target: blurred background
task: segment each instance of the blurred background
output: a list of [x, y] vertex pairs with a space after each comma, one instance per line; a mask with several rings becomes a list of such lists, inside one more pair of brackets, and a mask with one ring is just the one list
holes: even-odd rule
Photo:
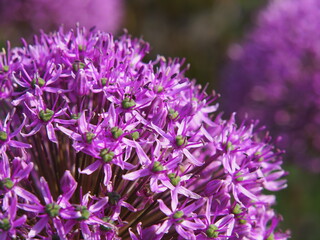
[[[182, 1], [174, 0], [130, 0], [125, 1], [115, 0], [95, 0], [91, 1], [85, 0], [62, 1], [32, 0], [18, 0], [14, 1], [0, 0], [0, 44], [1, 48], [6, 46], [6, 40], [10, 40], [12, 46], [20, 45], [20, 38], [32, 39], [33, 34], [38, 34], [40, 28], [47, 32], [55, 29], [63, 22], [67, 28], [73, 26], [76, 21], [87, 27], [95, 26], [99, 29], [112, 32], [117, 35], [122, 33], [125, 27], [132, 36], [141, 37], [151, 45], [151, 52], [149, 58], [153, 59], [158, 54], [168, 57], [175, 57], [186, 58], [191, 65], [190, 69], [187, 73], [187, 77], [197, 79], [198, 83], [204, 86], [208, 84], [207, 92], [213, 91], [222, 92], [221, 88], [227, 66], [234, 51], [235, 44], [242, 42], [246, 35], [255, 28], [258, 15], [266, 6], [268, 2], [264, 0], [186, 0]], [[290, 229], [292, 233], [292, 239], [315, 240], [319, 239], [320, 233], [320, 175], [293, 163], [290, 159], [284, 158], [285, 168], [289, 173], [288, 178], [288, 188], [278, 193], [277, 198], [278, 203], [275, 208], [285, 219], [281, 225], [282, 230]], [[229, 100], [222, 95], [219, 100], [222, 105]], [[232, 81], [227, 83], [233, 85]], [[225, 118], [229, 117], [227, 112]]]

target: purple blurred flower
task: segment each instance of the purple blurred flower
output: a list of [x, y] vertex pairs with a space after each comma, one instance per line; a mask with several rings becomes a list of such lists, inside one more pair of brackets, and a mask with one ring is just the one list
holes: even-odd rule
[[[287, 239], [289, 234], [280, 232], [276, 228], [280, 218], [270, 207], [276, 202], [273, 194], [266, 195], [264, 190], [277, 191], [286, 187], [285, 173], [281, 167], [281, 151], [274, 148], [268, 135], [263, 135], [256, 122], [244, 122], [237, 127], [233, 115], [227, 122], [215, 113], [218, 104], [212, 105], [217, 97], [208, 95], [185, 76], [184, 60], [157, 57], [154, 61], [144, 62], [143, 59], [149, 50], [149, 45], [140, 39], [133, 39], [126, 34], [115, 40], [111, 34], [79, 28], [65, 33], [62, 28], [56, 32], [35, 37], [34, 45], [24, 42], [23, 47], [11, 49], [2, 57], [11, 70], [0, 75], [0, 82], [6, 81], [9, 90], [0, 100], [1, 131], [0, 174], [0, 236], [16, 236], [23, 239], [41, 238], [80, 239], [259, 239]], [[6, 114], [15, 110], [15, 115]]]
[[272, 1], [267, 8], [260, 13], [256, 27], [247, 37], [243, 44], [235, 44], [230, 48], [229, 56], [232, 61], [226, 70], [222, 85], [223, 101], [227, 112], [237, 111], [241, 119], [247, 114], [251, 118], [258, 118], [271, 129], [273, 134], [283, 137], [282, 146], [288, 151], [287, 158], [316, 172], [320, 172], [320, 147], [319, 143], [320, 137], [319, 125], [320, 127], [319, 102], [320, 70], [319, 66], [320, 56], [319, 42], [320, 36], [317, 23], [320, 16], [320, 2], [316, 0], [301, 1], [297, 0], [285, 0], [281, 1]]
[[24, 26], [29, 25], [34, 30], [43, 29], [47, 31], [49, 30], [53, 30], [62, 24], [64, 25], [66, 29], [72, 28], [77, 21], [83, 26], [90, 28], [94, 26], [101, 30], [115, 32], [120, 28], [124, 12], [123, 0], [57, 0], [53, 1], [41, 0], [18, 0], [14, 1], [6, 0], [0, 0], [0, 26], [6, 27], [11, 24], [16, 24], [18, 28], [20, 23]]

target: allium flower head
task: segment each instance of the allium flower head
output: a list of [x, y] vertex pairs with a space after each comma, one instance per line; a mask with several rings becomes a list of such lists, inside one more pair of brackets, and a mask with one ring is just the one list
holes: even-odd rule
[[230, 47], [230, 57], [232, 61], [226, 72], [223, 82], [223, 89], [225, 108], [228, 112], [239, 111], [239, 116], [243, 117], [247, 112], [250, 117], [258, 117], [277, 135], [283, 137], [283, 145], [287, 150], [288, 159], [292, 160], [314, 171], [320, 172], [320, 147], [319, 143], [320, 135], [319, 126], [320, 122], [319, 107], [319, 95], [320, 73], [319, 66], [320, 56], [319, 41], [320, 37], [317, 23], [320, 16], [320, 2], [316, 0], [301, 1], [297, 0], [284, 0], [282, 1], [272, 1], [268, 7], [260, 13], [256, 28], [248, 35], [246, 40], [242, 45], [238, 44]]
[[233, 116], [227, 122], [216, 114], [215, 96], [209, 96], [193, 81], [184, 76], [184, 60], [157, 57], [154, 61], [144, 62], [144, 58], [149, 50], [149, 45], [140, 39], [133, 39], [127, 33], [117, 39], [107, 33], [78, 28], [74, 31], [65, 32], [61, 29], [50, 34], [41, 34], [32, 45], [24, 41], [22, 47], [9, 49], [2, 56], [2, 62], [6, 63], [8, 70], [1, 72], [0, 81], [7, 86], [1, 100], [0, 116], [4, 119], [1, 126], [0, 178], [1, 188], [0, 238], [5, 239], [14, 236], [24, 239], [47, 238], [75, 239], [287, 239], [288, 234], [279, 232], [277, 225], [281, 218], [270, 208], [275, 202], [275, 195], [264, 193], [283, 189], [287, 182], [281, 178], [286, 174], [281, 167], [281, 151], [274, 148], [268, 135], [264, 136], [255, 122], [244, 123], [237, 127]]

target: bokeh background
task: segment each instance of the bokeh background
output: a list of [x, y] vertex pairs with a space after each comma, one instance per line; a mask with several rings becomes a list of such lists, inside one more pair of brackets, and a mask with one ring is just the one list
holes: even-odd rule
[[[62, 1], [20, 0], [13, 1], [5, 0], [0, 0], [0, 47], [6, 47], [6, 40], [10, 40], [12, 46], [19, 45], [21, 36], [31, 41], [33, 34], [39, 33], [39, 28], [43, 28], [45, 32], [53, 30], [63, 22], [68, 28], [75, 20], [88, 27], [95, 26], [101, 30], [110, 31], [117, 35], [122, 33], [125, 28], [131, 35], [142, 38], [150, 43], [152, 49], [149, 58], [153, 58], [158, 54], [166, 56], [186, 58], [191, 65], [190, 69], [187, 73], [188, 77], [196, 79], [203, 86], [208, 85], [207, 91], [215, 91], [219, 93], [225, 67], [229, 63], [230, 47], [239, 42], [255, 27], [258, 13], [265, 8], [268, 2], [264, 0], [162, 0], [122, 0], [91, 1], [66, 0]], [[320, 174], [310, 172], [293, 163], [288, 159], [284, 158], [285, 168], [289, 173], [288, 178], [288, 188], [278, 193], [276, 210], [283, 215], [284, 220], [281, 226], [282, 230], [291, 229], [292, 239], [303, 240], [315, 240], [320, 239]], [[218, 102], [222, 103], [229, 100], [221, 96]], [[78, 19], [84, 15], [86, 19]], [[54, 9], [50, 9], [50, 4]]]

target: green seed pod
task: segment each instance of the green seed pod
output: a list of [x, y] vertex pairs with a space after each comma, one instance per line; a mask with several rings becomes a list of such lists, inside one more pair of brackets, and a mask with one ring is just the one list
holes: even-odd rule
[[80, 52], [86, 50], [86, 46], [84, 46], [80, 44], [78, 45], [78, 49]]
[[31, 83], [31, 85], [34, 89], [35, 85], [37, 85], [41, 87], [45, 85], [45, 80], [44, 79], [39, 77], [40, 78], [34, 78]]
[[163, 170], [164, 168], [162, 164], [160, 162], [156, 161], [155, 160], [152, 170], [154, 172], [158, 172]]
[[228, 142], [227, 145], [227, 150], [230, 151], [234, 150], [234, 147], [232, 143], [230, 142]]
[[3, 70], [4, 72], [8, 72], [9, 70], [9, 66], [7, 65], [3, 65]]
[[219, 234], [216, 230], [218, 230], [218, 229], [214, 224], [210, 224], [206, 232], [206, 235], [210, 238], [217, 238]]
[[49, 203], [51, 204], [47, 204], [45, 207], [45, 209], [46, 213], [50, 215], [50, 217], [54, 217], [53, 218], [58, 216], [60, 211], [60, 206], [54, 203]]
[[162, 87], [164, 86], [159, 85], [154, 87], [155, 92], [160, 93], [162, 92], [164, 88]]
[[79, 113], [75, 114], [71, 114], [71, 119], [72, 119], [76, 120], [80, 118], [81, 114], [82, 113]]
[[[113, 225], [114, 225], [114, 221], [109, 219], [111, 218], [109, 217], [103, 217], [102, 220], [107, 223], [109, 223]], [[100, 225], [100, 230], [105, 231], [109, 231], [113, 229], [111, 227], [107, 227], [103, 225]]]
[[0, 229], [4, 230], [2, 231], [6, 231], [10, 230], [11, 226], [10, 222], [8, 218], [2, 218], [4, 219], [0, 220]]
[[138, 131], [135, 131], [131, 133], [130, 136], [132, 140], [136, 140], [139, 139], [140, 135]]
[[78, 208], [77, 206], [77, 211], [79, 211], [81, 215], [82, 216], [77, 219], [77, 220], [81, 221], [84, 220], [88, 220], [91, 214], [87, 208], [86, 206], [79, 206]]
[[80, 61], [75, 61], [72, 65], [74, 71], [77, 72], [81, 69], [83, 69], [85, 67], [85, 63], [84, 63]]
[[268, 240], [275, 240], [274, 235], [272, 232], [267, 239]]
[[107, 163], [112, 161], [112, 160], [114, 156], [114, 152], [110, 151], [108, 150], [110, 149], [104, 148], [106, 149], [102, 149], [100, 152], [100, 156], [103, 160], [103, 161]]
[[4, 178], [0, 183], [0, 188], [3, 189], [5, 188], [9, 190], [13, 188], [14, 184], [12, 180], [9, 178]]
[[8, 136], [6, 132], [4, 131], [0, 131], [0, 140], [2, 141], [6, 141], [8, 138]]
[[239, 171], [238, 173], [234, 175], [239, 176], [241, 177], [237, 177], [236, 180], [237, 181], [243, 181], [244, 179], [244, 177], [240, 175], [242, 175], [241, 171], [240, 173]]
[[134, 100], [127, 97], [122, 101], [122, 106], [124, 109], [128, 109], [135, 106], [136, 104]]
[[181, 146], [187, 144], [187, 142], [186, 138], [181, 135], [177, 135], [176, 138], [176, 144], [177, 146]]
[[168, 176], [172, 185], [175, 186], [177, 186], [181, 180], [180, 176], [176, 176], [174, 173], [170, 173], [169, 175], [168, 173]]
[[184, 213], [183, 211], [176, 211], [173, 216], [174, 219], [178, 219], [183, 217]]
[[54, 114], [54, 111], [50, 110], [51, 109], [47, 109], [45, 110], [41, 110], [39, 113], [39, 117], [42, 121], [47, 122], [51, 120]]
[[108, 79], [104, 77], [100, 79], [102, 86], [105, 86], [107, 82]]
[[179, 118], [179, 113], [173, 109], [169, 109], [169, 114], [168, 115], [170, 119], [175, 120]]
[[240, 205], [238, 203], [234, 206], [233, 210], [233, 214], [237, 215], [242, 213], [243, 212]]
[[123, 130], [118, 127], [113, 127], [112, 129], [111, 127], [111, 132], [113, 136], [114, 139], [118, 139], [123, 133]]
[[86, 142], [88, 143], [92, 143], [93, 140], [96, 135], [95, 134], [91, 132], [87, 132], [86, 135]]

